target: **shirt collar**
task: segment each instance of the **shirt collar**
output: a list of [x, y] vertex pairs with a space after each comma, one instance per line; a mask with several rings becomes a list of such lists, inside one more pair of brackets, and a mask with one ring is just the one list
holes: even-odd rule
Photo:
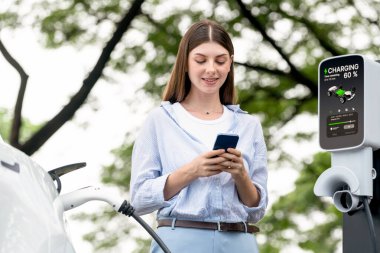
[[[235, 113], [240, 113], [247, 114], [248, 112], [241, 109], [239, 104], [235, 105], [225, 105], [227, 108]], [[161, 103], [161, 107], [162, 107], [166, 110], [171, 114], [173, 113], [173, 109], [172, 104], [168, 101], [162, 101]]]
[[[240, 114], [248, 114], [248, 112], [241, 110], [240, 105], [226, 105], [227, 108], [232, 111], [234, 116], [229, 129], [228, 132], [232, 133], [236, 133], [239, 120], [238, 121], [239, 115]], [[178, 123], [174, 115], [174, 108], [172, 104], [168, 101], [162, 101], [161, 104], [161, 106], [171, 119], [181, 128], [181, 127]], [[189, 134], [189, 136], [199, 142], [199, 140], [193, 136]]]

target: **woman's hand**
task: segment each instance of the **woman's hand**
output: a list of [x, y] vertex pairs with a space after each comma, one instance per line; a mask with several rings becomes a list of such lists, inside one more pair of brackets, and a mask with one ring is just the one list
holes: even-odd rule
[[195, 178], [202, 177], [207, 177], [215, 175], [220, 173], [224, 167], [223, 162], [225, 162], [227, 158], [221, 157], [223, 156], [221, 155], [225, 153], [224, 149], [220, 149], [218, 150], [214, 150], [207, 152], [204, 153], [194, 159], [189, 165], [189, 170], [188, 172], [192, 174]]
[[246, 169], [245, 169], [242, 157], [242, 153], [238, 150], [233, 148], [228, 148], [227, 152], [221, 154], [220, 157], [222, 157], [226, 160], [220, 164], [224, 166], [223, 167], [222, 171], [224, 171], [230, 173], [232, 177], [235, 181], [243, 180], [243, 178], [248, 176]]
[[243, 162], [242, 153], [238, 150], [232, 148], [228, 148], [227, 152], [219, 155], [226, 160], [220, 164], [225, 168], [220, 170], [230, 173], [232, 178], [234, 179], [235, 185], [239, 196], [242, 203], [247, 206], [250, 207], [258, 206], [260, 199], [260, 195], [256, 187], [251, 180]]
[[164, 188], [164, 199], [167, 200], [171, 198], [176, 194], [182, 189], [188, 185], [193, 181], [200, 177], [207, 177], [215, 175], [220, 173], [224, 167], [221, 163], [226, 161], [226, 159], [220, 156], [225, 152], [223, 148], [219, 150], [215, 150], [204, 153], [197, 157], [189, 163], [176, 170], [168, 176]]

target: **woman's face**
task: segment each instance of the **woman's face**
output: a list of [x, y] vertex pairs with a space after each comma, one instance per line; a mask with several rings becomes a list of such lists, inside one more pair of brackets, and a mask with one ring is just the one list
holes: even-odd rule
[[224, 83], [230, 70], [232, 62], [232, 58], [230, 56], [228, 51], [222, 46], [214, 42], [207, 42], [201, 44], [195, 48], [189, 53], [188, 62], [188, 74], [191, 81], [191, 90], [192, 88], [194, 93], [195, 91], [208, 94], [212, 94], [218, 92], [220, 88]]

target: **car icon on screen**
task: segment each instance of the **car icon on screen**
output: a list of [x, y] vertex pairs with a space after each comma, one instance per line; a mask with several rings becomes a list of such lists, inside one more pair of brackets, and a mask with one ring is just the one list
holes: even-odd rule
[[330, 98], [332, 96], [337, 97], [342, 104], [346, 102], [347, 101], [351, 100], [355, 97], [355, 93], [356, 89], [354, 87], [349, 90], [346, 90], [341, 87], [343, 86], [336, 87], [338, 86], [333, 86], [328, 89], [327, 94]]

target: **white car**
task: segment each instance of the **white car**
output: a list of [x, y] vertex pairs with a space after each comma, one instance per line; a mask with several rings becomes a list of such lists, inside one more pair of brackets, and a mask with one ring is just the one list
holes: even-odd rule
[[28, 252], [37, 253], [45, 253], [49, 252], [60, 253], [74, 253], [75, 251], [66, 229], [66, 223], [63, 205], [51, 176], [28, 156], [20, 151], [3, 142], [0, 142], [0, 201], [1, 205], [0, 212], [0, 252], [24, 253]]
[[136, 221], [141, 224], [165, 252], [171, 252], [157, 235], [140, 217], [134, 214], [134, 209], [126, 200], [98, 187], [85, 187], [60, 196], [61, 183], [59, 177], [74, 170], [84, 167], [85, 163], [72, 164], [47, 172], [27, 155], [2, 141], [0, 136], [0, 253], [76, 253], [70, 238], [64, 212], [92, 200], [98, 200], [106, 202], [112, 206], [114, 210], [128, 216], [132, 216]]

